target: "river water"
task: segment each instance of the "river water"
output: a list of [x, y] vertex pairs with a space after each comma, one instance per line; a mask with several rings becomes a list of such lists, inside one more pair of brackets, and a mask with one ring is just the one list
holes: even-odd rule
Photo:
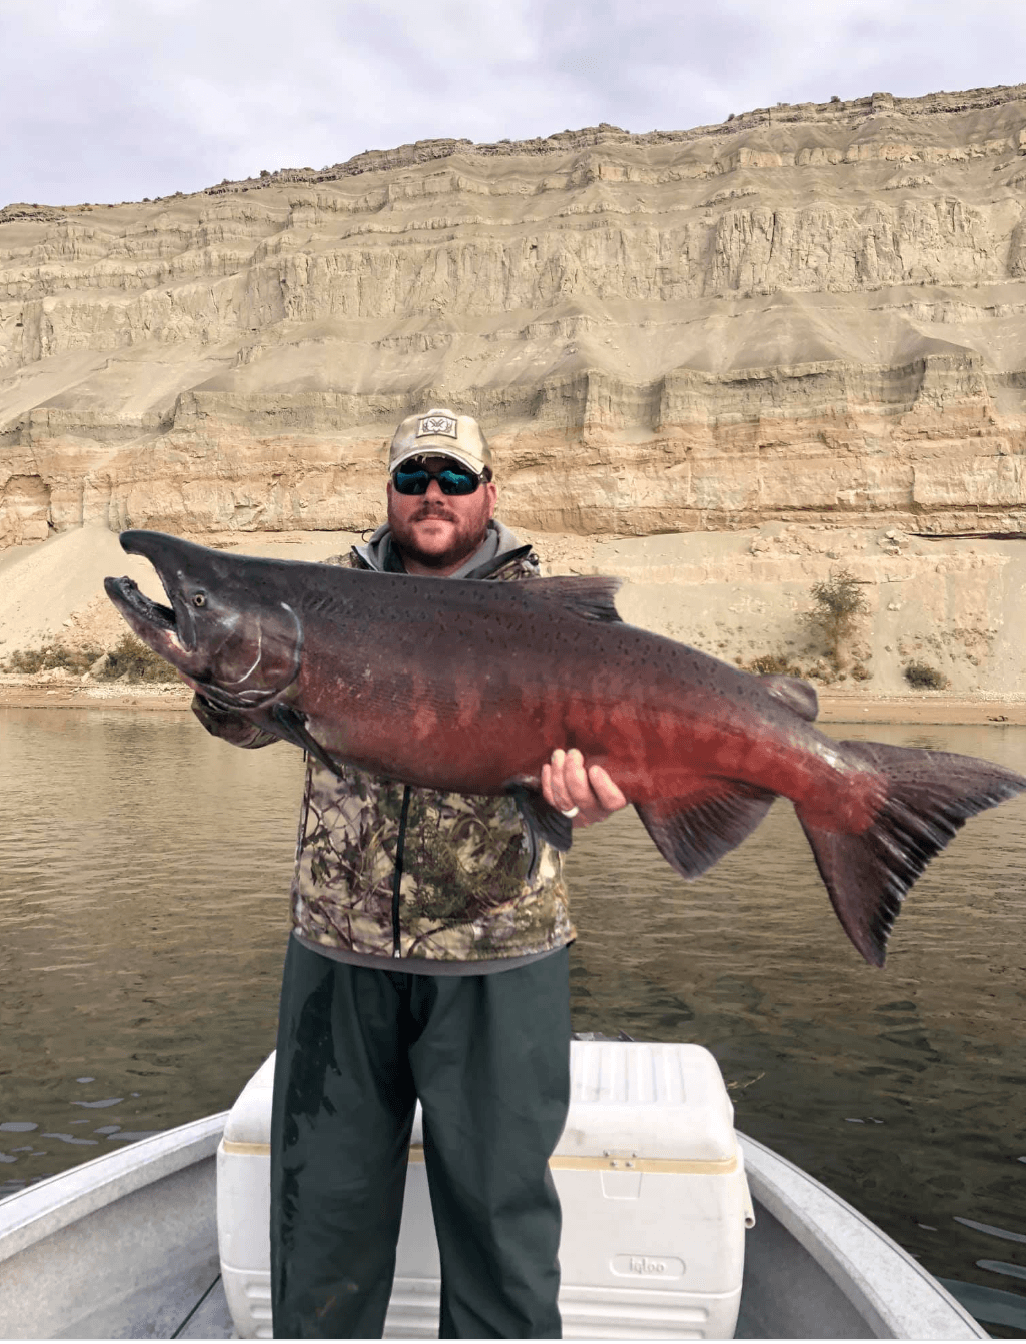
[[[715, 1053], [730, 1087], [738, 1127], [804, 1167], [870, 1217], [939, 1276], [1026, 1296], [1026, 797], [974, 819], [917, 884], [897, 924], [884, 971], [865, 966], [839, 928], [790, 805], [778, 802], [756, 834], [697, 883], [684, 884], [660, 858], [632, 810], [578, 836], [568, 863], [579, 940], [571, 953], [574, 1028], [701, 1043]], [[133, 711], [0, 710], [0, 1195], [135, 1139], [227, 1107], [272, 1047], [302, 770], [300, 754], [286, 745], [245, 753], [210, 739], [190, 717]], [[830, 733], [985, 756], [1026, 772], [1026, 729], [1013, 727], [921, 729], [859, 726]], [[995, 1297], [1010, 1316], [993, 1334], [1026, 1337], [1026, 1311]]]

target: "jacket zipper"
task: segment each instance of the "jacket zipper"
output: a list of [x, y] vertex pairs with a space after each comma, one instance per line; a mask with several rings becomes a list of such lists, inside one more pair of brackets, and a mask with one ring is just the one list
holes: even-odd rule
[[[403, 868], [403, 856], [406, 824], [410, 795], [410, 786], [404, 786], [396, 849], [396, 858], [393, 882], [392, 908], [393, 959], [401, 957], [399, 913], [401, 880]], [[537, 563], [537, 557], [525, 546], [516, 551], [504, 554], [501, 558], [502, 564], [491, 571], [484, 565], [485, 572], [474, 576], [483, 579], [491, 579], [505, 564], [527, 552], [527, 558]], [[530, 870], [535, 869], [539, 856], [532, 832], [527, 828], [531, 853]], [[373, 570], [354, 545], [351, 550], [359, 568]]]
[[396, 857], [393, 881], [392, 906], [393, 959], [401, 957], [399, 909], [400, 905], [400, 888], [403, 869], [404, 843], [411, 788], [405, 785], [401, 808], [396, 846]]

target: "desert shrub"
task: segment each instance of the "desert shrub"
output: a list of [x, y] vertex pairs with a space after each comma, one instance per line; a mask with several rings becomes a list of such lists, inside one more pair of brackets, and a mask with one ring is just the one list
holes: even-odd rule
[[36, 649], [17, 650], [11, 653], [3, 666], [3, 670], [30, 675], [57, 668], [61, 668], [75, 675], [83, 675], [102, 654], [102, 649], [95, 647], [70, 648], [60, 643], [52, 643]]
[[785, 675], [799, 678], [803, 676], [801, 668], [787, 655], [779, 652], [759, 656], [750, 661], [746, 666], [746, 670], [761, 675]]
[[869, 608], [858, 579], [848, 569], [839, 569], [828, 580], [811, 585], [810, 592], [814, 605], [812, 610], [804, 614], [804, 623], [823, 638], [832, 661], [837, 667], [841, 660], [841, 646], [855, 631], [859, 617], [868, 613]]
[[43, 670], [47, 650], [41, 649], [19, 650], [13, 651], [4, 662], [3, 671], [21, 673], [31, 675]]
[[848, 671], [841, 670], [832, 659], [822, 657], [803, 665], [785, 653], [776, 653], [756, 657], [747, 662], [740, 658], [734, 660], [744, 670], [757, 675], [782, 675], [826, 685], [830, 685], [847, 680], [849, 675], [856, 681], [867, 681], [873, 677], [873, 671], [861, 661], [855, 662]]
[[916, 660], [909, 663], [903, 668], [903, 674], [909, 685], [915, 689], [929, 689], [936, 690], [945, 689], [949, 684], [948, 678], [939, 670], [924, 662]]
[[104, 661], [94, 674], [100, 681], [115, 681], [127, 676], [128, 682], [173, 682], [179, 680], [173, 666], [127, 631], [114, 649], [108, 652]]
[[832, 684], [838, 679], [836, 669], [830, 662], [821, 658], [810, 664], [803, 674], [804, 679], [814, 680], [827, 684]]

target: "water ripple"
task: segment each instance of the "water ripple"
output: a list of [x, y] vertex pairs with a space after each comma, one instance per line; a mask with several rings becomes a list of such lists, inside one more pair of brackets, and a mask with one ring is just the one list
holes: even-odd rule
[[[994, 1273], [980, 1265], [989, 1229], [1021, 1229], [1026, 1187], [1021, 1121], [1026, 1068], [1026, 925], [1022, 873], [1026, 871], [1026, 799], [975, 818], [931, 867], [905, 903], [883, 972], [865, 966], [840, 930], [791, 807], [778, 802], [753, 837], [696, 883], [684, 883], [664, 864], [632, 811], [577, 836], [567, 867], [579, 937], [572, 955], [573, 1012], [576, 1028], [704, 1043], [720, 1060], [742, 1128], [800, 1164], [870, 1216], [935, 1273], [961, 1283]], [[226, 1108], [273, 1045], [301, 779], [300, 754], [285, 746], [244, 753], [214, 742], [187, 718], [139, 713], [0, 710], [0, 969], [5, 987], [4, 1075], [0, 1133], [31, 1132], [31, 1147], [6, 1148], [2, 1194], [120, 1143]], [[911, 745], [915, 739], [1026, 769], [1026, 729], [840, 729], [834, 733]], [[102, 1113], [103, 1125], [78, 1138], [83, 1110]]]

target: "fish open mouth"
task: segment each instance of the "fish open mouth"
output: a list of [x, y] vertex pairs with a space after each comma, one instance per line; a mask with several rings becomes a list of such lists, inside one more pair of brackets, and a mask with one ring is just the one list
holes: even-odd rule
[[177, 636], [177, 625], [175, 612], [171, 607], [153, 601], [147, 597], [130, 577], [124, 576], [118, 578], [106, 578], [104, 584], [107, 594], [126, 615], [130, 613], [146, 625], [155, 627], [169, 634]]

